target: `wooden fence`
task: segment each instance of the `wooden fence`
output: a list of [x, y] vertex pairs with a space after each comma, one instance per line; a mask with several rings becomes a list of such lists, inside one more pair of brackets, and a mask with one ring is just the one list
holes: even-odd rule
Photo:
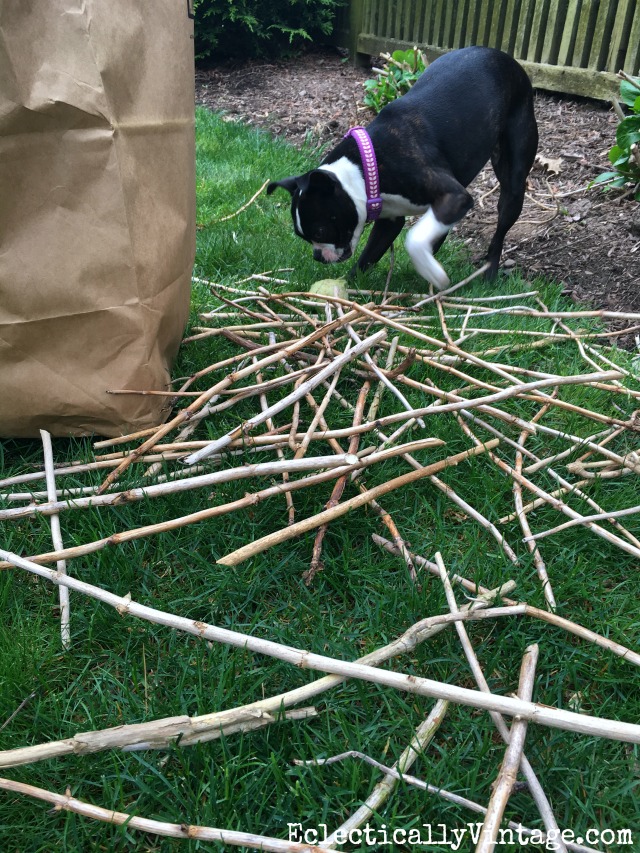
[[521, 62], [536, 87], [608, 100], [618, 89], [617, 71], [623, 70], [632, 75], [640, 74], [640, 0], [350, 0], [338, 18], [334, 38], [338, 45], [349, 48], [353, 58], [419, 45], [431, 59], [448, 50], [475, 44], [497, 47], [509, 53]]

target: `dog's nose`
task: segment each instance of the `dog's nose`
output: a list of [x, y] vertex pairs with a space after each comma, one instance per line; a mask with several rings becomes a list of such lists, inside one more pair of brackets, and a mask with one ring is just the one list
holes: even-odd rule
[[313, 248], [313, 260], [324, 263], [330, 263], [323, 255], [322, 249]]

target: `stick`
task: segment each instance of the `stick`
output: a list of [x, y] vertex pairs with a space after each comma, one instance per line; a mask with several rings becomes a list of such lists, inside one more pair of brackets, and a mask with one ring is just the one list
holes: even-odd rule
[[119, 506], [161, 496], [248, 478], [278, 475], [284, 473], [295, 473], [335, 468], [359, 463], [358, 457], [353, 454], [343, 454], [283, 460], [263, 463], [247, 464], [237, 467], [131, 489], [126, 491], [77, 498], [73, 501], [65, 500], [53, 500], [42, 504], [0, 510], [0, 520], [13, 520], [40, 515], [49, 515], [53, 517], [59, 512], [71, 509], [84, 509], [105, 506]]
[[424, 305], [436, 300], [440, 300], [444, 297], [448, 296], [484, 273], [488, 269], [490, 264], [486, 263], [469, 276], [460, 282], [443, 291], [441, 291], [420, 301], [411, 307], [415, 309], [423, 307]]
[[161, 624], [170, 625], [190, 634], [285, 661], [303, 669], [312, 669], [394, 688], [408, 693], [446, 700], [487, 711], [494, 710], [509, 716], [520, 716], [539, 725], [633, 743], [640, 743], [640, 725], [627, 722], [595, 717], [505, 696], [484, 693], [404, 673], [399, 673], [357, 663], [347, 662], [193, 620], [175, 616], [133, 602], [127, 597], [122, 597], [43, 567], [12, 553], [0, 549], [0, 556], [14, 565], [46, 579], [86, 593], [117, 609], [122, 614], [143, 612], [154, 615]]
[[[48, 499], [56, 501], [56, 488], [52, 446], [50, 433], [45, 430], [40, 430], [41, 439], [43, 444], [45, 475]], [[68, 650], [71, 644], [70, 635], [70, 612], [69, 591], [67, 587], [60, 586], [59, 591], [61, 640], [63, 649]], [[64, 549], [59, 516], [56, 512], [51, 514], [50, 523], [53, 547], [57, 550]], [[61, 574], [66, 574], [66, 560], [58, 560], [57, 565], [57, 571]]]
[[[306, 585], [311, 584], [317, 572], [322, 570], [323, 566], [321, 558], [323, 541], [329, 525], [324, 524], [317, 530], [312, 553], [312, 557], [309, 569], [304, 573], [303, 578]], [[365, 402], [371, 386], [371, 382], [365, 382], [360, 390], [353, 420], [354, 426], [362, 421]], [[343, 475], [336, 482], [325, 508], [329, 509], [340, 502], [347, 480], [347, 476]], [[348, 450], [350, 454], [358, 450], [359, 438], [358, 434], [351, 438]]]
[[[301, 761], [295, 760], [294, 763], [301, 766], [327, 766], [349, 758], [359, 759], [384, 773], [388, 778], [401, 781], [440, 797], [446, 801], [467, 808], [475, 813], [486, 814], [487, 809], [483, 806], [457, 794], [427, 783], [416, 777], [398, 770], [395, 765], [391, 767], [384, 765], [367, 755], [357, 750], [350, 751], [323, 759], [315, 759], [307, 761]], [[517, 822], [509, 821], [507, 826], [522, 836], [538, 836], [539, 831], [530, 829]], [[601, 853], [595, 849], [571, 842], [566, 842], [566, 848], [576, 853]], [[548, 836], [540, 837], [540, 843], [546, 842]], [[377, 787], [384, 785], [387, 780], [383, 780]], [[324, 841], [321, 846], [326, 849]], [[553, 842], [552, 837], [548, 841]], [[337, 830], [334, 835], [338, 834]]]
[[[531, 794], [538, 808], [547, 832], [559, 838], [559, 827], [548, 799], [531, 765], [526, 757], [522, 755], [522, 764], [521, 768], [527, 782]], [[485, 693], [490, 693], [490, 689], [465, 628], [460, 622], [455, 625], [463, 650], [471, 669], [478, 688]], [[437, 567], [445, 592], [451, 614], [459, 612], [455, 596], [441, 554], [437, 553], [435, 557]], [[512, 741], [513, 727], [510, 732], [502, 716], [490, 711], [491, 718], [504, 742], [510, 746]], [[521, 697], [530, 700], [531, 696]]]
[[479, 455], [497, 446], [498, 440], [494, 439], [481, 448], [477, 447], [395, 478], [328, 510], [324, 511], [277, 532], [266, 536], [227, 555], [216, 562], [223, 565], [234, 566], [267, 549], [318, 527], [370, 502], [391, 491], [414, 483], [445, 468], [456, 465], [472, 456]]
[[[272, 363], [288, 356], [314, 342], [343, 324], [343, 320], [338, 320], [333, 323], [319, 329], [270, 355], [266, 356], [250, 366], [229, 375], [203, 393], [192, 403], [187, 407], [179, 412], [174, 418], [157, 429], [154, 434], [122, 461], [118, 467], [108, 475], [98, 490], [98, 494], [104, 493], [109, 486], [119, 478], [135, 459], [150, 449], [177, 426], [190, 419], [200, 408], [211, 400], [217, 393], [245, 376], [255, 372]], [[357, 312], [351, 312], [344, 317], [345, 322], [349, 322], [357, 316]]]
[[[364, 803], [331, 834], [322, 844], [322, 848], [335, 849], [339, 837], [347, 837], [350, 832], [368, 821], [374, 814], [378, 813], [385, 802], [390, 797], [398, 782], [403, 779], [408, 771], [433, 738], [444, 719], [449, 706], [448, 702], [439, 700], [433, 707], [426, 720], [423, 721], [414, 734], [410, 744], [390, 769], [395, 772], [385, 772], [385, 777], [375, 787]], [[325, 759], [308, 762], [294, 760], [295, 765], [322, 765], [334, 762]], [[353, 752], [338, 757], [334, 760], [347, 756], [356, 757]]]
[[[628, 662], [640, 667], [640, 655], [632, 650], [594, 632], [572, 621], [545, 610], [538, 609], [527, 604], [525, 608], [526, 615], [548, 623], [608, 650]], [[486, 594], [486, 589], [459, 575], [455, 574], [450, 577], [473, 594]], [[411, 557], [414, 562], [437, 577], [441, 576], [439, 567], [425, 558], [412, 552]], [[393, 543], [376, 534], [372, 534], [373, 541], [391, 553], [398, 555], [397, 549]], [[505, 604], [512, 605], [517, 603], [513, 600], [502, 596]]]
[[323, 849], [319, 846], [286, 841], [250, 833], [188, 824], [184, 822], [175, 824], [153, 820], [100, 807], [77, 799], [71, 796], [70, 789], [63, 795], [16, 781], [0, 778], [0, 789], [32, 797], [53, 804], [56, 811], [65, 810], [107, 823], [123, 826], [156, 835], [187, 840], [197, 840], [212, 841], [235, 846], [242, 846], [277, 853], [322, 853]]
[[[257, 414], [234, 429], [221, 438], [211, 442], [208, 446], [188, 456], [183, 462], [187, 465], [192, 465], [197, 463], [227, 446], [234, 439], [249, 432], [268, 417], [281, 411], [303, 397], [328, 377], [332, 375], [343, 366], [383, 339], [386, 335], [383, 330], [367, 338], [358, 345], [348, 347], [342, 355], [333, 359], [325, 368], [321, 370], [311, 379], [301, 385], [295, 390], [272, 406], [268, 411]], [[345, 323], [349, 322], [348, 315], [344, 315], [342, 319]]]
[[579, 525], [584, 525], [594, 521], [615, 519], [629, 515], [640, 513], [640, 504], [626, 509], [615, 511], [605, 512], [573, 519], [551, 529], [534, 534], [530, 534], [522, 541], [529, 542], [533, 542], [569, 528]]
[[[346, 679], [340, 676], [328, 675], [285, 693], [235, 708], [194, 717], [173, 717], [88, 732], [80, 732], [67, 739], [0, 752], [0, 767], [17, 766], [71, 754], [83, 755], [114, 748], [133, 751], [170, 747], [178, 737], [181, 745], [190, 745], [220, 738], [227, 733], [240, 730], [243, 724], [276, 715], [283, 709], [310, 699], [343, 683]], [[422, 620], [412, 626], [399, 638], [359, 659], [360, 664], [377, 665], [395, 656], [409, 653], [421, 643], [438, 634], [458, 618], [480, 618], [478, 614], [488, 612], [492, 619], [495, 611], [485, 609], [497, 596], [512, 591], [515, 585], [513, 580], [464, 606], [459, 614], [444, 614]], [[155, 621], [154, 613], [135, 612], [137, 617]]]
[[[280, 496], [287, 490], [292, 491], [323, 483], [338, 477], [391, 458], [407, 451], [443, 444], [442, 440], [429, 438], [359, 458], [357, 464], [334, 468], [285, 484], [272, 486], [234, 501], [195, 512], [188, 515], [141, 527], [119, 532], [95, 541], [49, 553], [37, 555], [31, 558], [33, 562], [50, 562], [59, 559], [69, 559], [90, 554], [112, 545], [117, 545], [155, 534], [163, 533], [255, 505], [273, 496]], [[0, 569], [9, 567], [10, 563], [0, 562]], [[334, 457], [328, 457], [333, 463]]]
[[[291, 492], [286, 492], [285, 497], [285, 501], [287, 509], [289, 523], [293, 523], [295, 515], [295, 510], [292, 497]], [[264, 391], [259, 398], [261, 409], [264, 412], [268, 411], [269, 407]], [[276, 448], [276, 455], [280, 461], [284, 461], [285, 457], [284, 453], [281, 447]], [[274, 422], [270, 416], [266, 421], [267, 427], [270, 431], [274, 429]], [[287, 483], [289, 479], [289, 473], [285, 471], [282, 475], [283, 483]], [[257, 372], [256, 377], [259, 381], [262, 381], [262, 374]], [[271, 342], [271, 333], [270, 340]]]
[[[488, 806], [479, 842], [476, 847], [476, 853], [491, 853], [495, 848], [501, 821], [516, 778], [522, 755], [527, 728], [527, 721], [516, 717], [511, 728], [509, 743]], [[533, 683], [538, 655], [538, 647], [534, 645], [527, 648], [524, 655], [521, 669], [518, 696], [525, 701], [530, 701], [533, 689]], [[559, 831], [556, 837], [561, 837]]]
[[[527, 546], [533, 558], [537, 573], [540, 580], [547, 605], [552, 611], [556, 611], [556, 601], [544, 560], [538, 548], [532, 542], [527, 542]], [[519, 481], [514, 478], [513, 487], [514, 503], [519, 523], [526, 539], [531, 533], [527, 517], [523, 510], [522, 488]], [[520, 449], [516, 452], [515, 465], [515, 471], [521, 475], [523, 460], [523, 455]], [[536, 423], [548, 410], [549, 406], [543, 406], [533, 418], [531, 422]], [[523, 430], [520, 435], [519, 440], [520, 447], [524, 447], [527, 436], [530, 435], [529, 431]]]

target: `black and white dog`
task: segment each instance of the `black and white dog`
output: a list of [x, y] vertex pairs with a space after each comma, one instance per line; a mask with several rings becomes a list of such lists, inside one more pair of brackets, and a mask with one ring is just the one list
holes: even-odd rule
[[282, 186], [292, 195], [291, 211], [296, 234], [312, 244], [314, 258], [327, 264], [350, 259], [368, 221], [375, 220], [368, 241], [350, 275], [365, 270], [380, 260], [399, 234], [408, 215], [420, 217], [407, 233], [406, 248], [418, 273], [440, 290], [449, 284], [447, 275], [434, 256], [450, 229], [468, 212], [474, 201], [465, 188], [490, 159], [500, 184], [497, 227], [486, 256], [490, 265], [485, 278], [496, 277], [505, 235], [521, 213], [527, 178], [537, 150], [538, 134], [534, 113], [532, 87], [526, 74], [514, 59], [499, 50], [476, 46], [453, 51], [434, 60], [406, 95], [386, 106], [366, 129], [354, 128], [325, 158], [319, 167], [301, 175], [269, 183], [267, 194]]

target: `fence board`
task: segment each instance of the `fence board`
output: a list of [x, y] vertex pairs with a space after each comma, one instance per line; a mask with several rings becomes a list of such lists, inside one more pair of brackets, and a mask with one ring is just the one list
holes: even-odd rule
[[595, 6], [598, 0], [583, 0], [578, 21], [574, 50], [570, 64], [574, 67], [586, 67], [588, 56], [590, 51], [591, 37], [590, 28]]
[[520, 11], [520, 16], [518, 24], [514, 55], [518, 59], [525, 59], [528, 51], [531, 24], [535, 9], [536, 0], [523, 0]]
[[620, 0], [615, 21], [612, 30], [607, 57], [606, 67], [611, 70], [618, 70], [622, 69], [624, 62], [625, 35], [630, 31], [634, 10], [637, 6], [636, 0]]
[[512, 54], [514, 51], [517, 32], [517, 26], [520, 8], [520, 4], [519, 0], [508, 0], [505, 11], [504, 22], [504, 27], [500, 44], [498, 46], [506, 52]]
[[455, 48], [459, 48], [465, 45], [466, 33], [468, 17], [468, 9], [469, 5], [468, 0], [461, 0], [456, 5], [456, 13], [453, 26], [453, 38], [452, 43]]
[[640, 63], [640, 5], [636, 4], [634, 12], [634, 17], [629, 38], [628, 47], [624, 64], [624, 70], [630, 74], [638, 74]]
[[453, 47], [453, 31], [452, 33], [454, 15], [457, 4], [456, 0], [449, 0], [449, 2], [445, 3], [445, 12], [443, 20], [443, 34], [440, 43], [444, 46]]
[[557, 64], [561, 66], [567, 66], [571, 64], [571, 58], [574, 52], [577, 35], [577, 30], [582, 2], [582, 0], [569, 0], [566, 12], [566, 20], [559, 48], [557, 60]]
[[567, 14], [568, 0], [551, 0], [540, 61], [547, 64], [556, 64], [563, 32], [567, 21], [566, 12]]
[[597, 70], [602, 70], [605, 66], [605, 58], [612, 27], [613, 19], [612, 13], [615, 13], [616, 2], [603, 2], [601, 0], [596, 19], [593, 32], [590, 55], [587, 63], [588, 67]]
[[494, 4], [494, 0], [483, 0], [483, 1], [479, 10], [477, 35], [476, 40], [476, 44], [483, 45], [487, 45], [489, 36], [489, 28], [492, 10]]
[[[473, 44], [482, 44], [502, 48], [519, 60], [537, 86], [553, 90], [609, 99], [619, 88], [615, 73], [620, 67], [631, 74], [640, 74], [640, 0], [351, 0], [349, 13], [340, 15], [337, 31], [341, 40], [346, 38], [352, 53], [378, 54], [382, 51], [409, 48], [417, 45], [432, 58], [448, 50]], [[349, 34], [346, 29], [359, 21], [359, 30]]]

